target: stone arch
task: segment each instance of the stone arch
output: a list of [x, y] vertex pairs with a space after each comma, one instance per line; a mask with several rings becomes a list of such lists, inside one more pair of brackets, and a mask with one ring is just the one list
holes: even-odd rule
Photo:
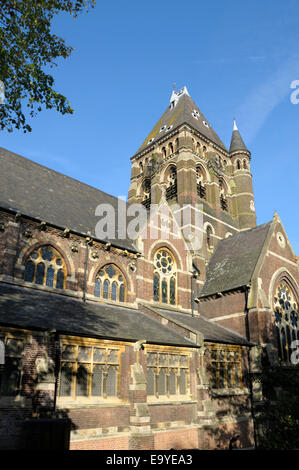
[[291, 290], [292, 290], [298, 304], [299, 304], [299, 287], [296, 281], [290, 272], [285, 267], [281, 267], [273, 274], [269, 285], [269, 290], [268, 295], [269, 305], [271, 306], [271, 310], [273, 310], [273, 297], [275, 290], [276, 286], [280, 283], [284, 281], [286, 284], [290, 286]]
[[207, 246], [209, 250], [213, 250], [215, 244], [214, 242], [215, 230], [213, 226], [210, 222], [206, 222], [204, 225], [204, 232], [206, 236], [206, 238]]
[[160, 177], [160, 181], [161, 183], [166, 182], [166, 179], [169, 172], [172, 167], [176, 169], [178, 168], [174, 162], [168, 162], [168, 163], [165, 167], [161, 172]]
[[219, 179], [219, 189], [221, 189], [221, 185], [223, 186], [224, 192], [226, 195], [230, 195], [231, 193], [230, 185], [228, 183], [226, 179], [222, 176]]
[[197, 161], [196, 164], [196, 171], [198, 167], [202, 172], [204, 177], [204, 181], [209, 182], [211, 181], [211, 177], [209, 172], [206, 167], [202, 162]]
[[178, 251], [174, 246], [169, 240], [165, 241], [157, 240], [159, 241], [154, 242], [150, 248], [149, 250], [147, 259], [152, 262], [155, 252], [164, 247], [170, 251], [174, 257], [176, 262], [177, 268], [179, 270], [183, 270], [183, 261]]
[[271, 300], [270, 304], [271, 308], [271, 326], [276, 344], [278, 355], [281, 360], [288, 363], [292, 362], [293, 341], [299, 341], [299, 320], [298, 299], [299, 293], [297, 284], [289, 272], [283, 268], [279, 269], [271, 279], [270, 288], [270, 292]]
[[24, 265], [31, 252], [40, 248], [43, 246], [49, 246], [56, 250], [60, 254], [63, 259], [65, 263], [67, 272], [67, 276], [70, 277], [75, 271], [75, 267], [73, 262], [71, 258], [67, 255], [65, 251], [65, 247], [61, 247], [60, 244], [56, 243], [51, 240], [45, 240], [43, 241], [36, 242], [28, 246], [27, 246], [20, 252], [19, 257], [17, 263], [19, 265]]
[[[124, 278], [125, 282], [124, 281], [125, 287], [125, 303], [127, 300], [129, 290], [130, 291], [132, 291], [132, 283], [130, 278], [126, 271], [123, 267], [120, 267], [118, 263], [117, 263], [112, 260], [109, 261], [105, 260], [107, 261], [101, 263], [97, 265], [92, 268], [89, 274], [89, 284], [93, 286], [94, 287], [95, 285], [97, 276], [99, 272], [100, 271], [104, 269], [110, 265], [118, 270]], [[94, 291], [93, 294], [94, 296]]]

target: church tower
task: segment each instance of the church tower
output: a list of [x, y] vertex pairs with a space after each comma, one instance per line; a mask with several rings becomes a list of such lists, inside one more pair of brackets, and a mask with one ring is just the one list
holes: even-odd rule
[[256, 218], [252, 180], [252, 176], [250, 169], [251, 154], [244, 143], [239, 131], [235, 119], [234, 121], [233, 130], [230, 147], [230, 156], [234, 173], [236, 204], [236, 213], [240, 230], [244, 230], [252, 228], [256, 226]]
[[159, 204], [163, 196], [171, 207], [174, 204], [192, 207], [195, 215], [191, 218], [190, 227], [196, 223], [196, 210], [201, 213], [201, 227], [202, 239], [201, 246], [191, 254], [204, 277], [206, 266], [219, 240], [255, 225], [255, 216], [252, 189], [251, 175], [249, 170], [250, 156], [235, 125], [230, 151], [227, 149], [208, 121], [189, 95], [187, 88], [183, 86], [181, 90], [172, 92], [168, 107], [131, 160], [132, 165], [131, 180], [128, 197], [129, 203], [142, 203], [148, 210], [151, 204]]

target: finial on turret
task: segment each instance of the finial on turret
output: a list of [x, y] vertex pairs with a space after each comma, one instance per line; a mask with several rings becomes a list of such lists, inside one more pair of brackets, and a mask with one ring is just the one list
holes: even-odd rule
[[240, 134], [239, 130], [237, 126], [236, 120], [234, 117], [233, 122], [233, 130], [230, 147], [230, 152], [235, 152], [233, 151], [240, 150], [238, 151], [244, 150], [248, 151], [248, 150]]
[[279, 221], [280, 219], [278, 213], [275, 211], [274, 210], [273, 219], [275, 221]]

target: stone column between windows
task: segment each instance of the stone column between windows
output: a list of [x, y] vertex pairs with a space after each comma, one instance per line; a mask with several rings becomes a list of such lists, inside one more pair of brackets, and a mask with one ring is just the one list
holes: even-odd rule
[[130, 367], [131, 377], [129, 392], [130, 408], [130, 429], [131, 431], [129, 439], [129, 449], [140, 450], [154, 450], [154, 435], [151, 430], [150, 421], [150, 414], [147, 402], [147, 382], [143, 367], [145, 359], [144, 355], [140, 349], [140, 347], [137, 343], [132, 352], [133, 360]]
[[33, 411], [36, 416], [44, 416], [42, 415], [52, 416], [53, 412], [55, 396], [55, 344], [54, 335], [44, 333], [43, 344], [41, 345], [35, 361], [36, 381], [33, 402]]

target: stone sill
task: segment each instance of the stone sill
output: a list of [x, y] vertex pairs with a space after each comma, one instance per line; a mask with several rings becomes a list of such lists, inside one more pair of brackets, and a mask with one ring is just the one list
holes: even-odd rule
[[158, 401], [158, 398], [157, 401], [147, 401], [146, 404], [150, 406], [169, 405], [169, 406], [174, 405], [178, 405], [193, 404], [197, 404], [198, 402], [194, 400], [178, 400]]
[[211, 389], [210, 392], [211, 396], [214, 397], [221, 397], [225, 396], [226, 397], [230, 396], [249, 395], [249, 393], [250, 393], [248, 388], [243, 388], [241, 389]]
[[83, 409], [96, 408], [127, 407], [131, 406], [127, 403], [122, 402], [124, 401], [101, 401], [89, 400], [91, 401], [83, 400], [82, 401], [76, 400], [62, 400], [58, 399], [57, 402], [57, 408], [59, 409], [70, 408], [74, 409], [75, 408], [85, 408]]

